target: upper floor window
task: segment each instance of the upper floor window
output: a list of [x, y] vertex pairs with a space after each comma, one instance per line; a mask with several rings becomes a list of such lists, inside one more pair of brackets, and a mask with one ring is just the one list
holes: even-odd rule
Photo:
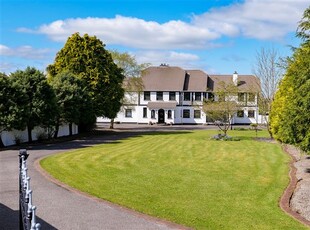
[[169, 100], [172, 101], [176, 100], [176, 93], [174, 92], [169, 92]]
[[201, 92], [195, 92], [195, 101], [201, 101]]
[[248, 102], [255, 102], [255, 94], [253, 93], [248, 93]]
[[206, 93], [208, 94], [208, 100], [213, 101], [214, 101], [214, 94], [210, 92]]
[[126, 109], [125, 112], [125, 117], [127, 118], [131, 118], [132, 116], [132, 109]]
[[245, 95], [247, 94], [243, 93], [238, 93], [238, 101], [240, 102], [244, 102], [245, 100]]
[[156, 100], [163, 100], [163, 92], [157, 92], [156, 95]]
[[146, 91], [144, 93], [144, 100], [146, 101], [150, 100], [150, 92]]
[[184, 101], [190, 101], [190, 92], [184, 92]]

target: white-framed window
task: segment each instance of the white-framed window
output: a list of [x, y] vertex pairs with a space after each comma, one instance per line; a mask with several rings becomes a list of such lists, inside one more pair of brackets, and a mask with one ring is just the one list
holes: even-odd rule
[[154, 119], [155, 117], [155, 110], [151, 110], [151, 118]]
[[184, 92], [184, 101], [190, 101], [191, 99], [190, 92]]
[[125, 117], [128, 118], [132, 118], [132, 109], [126, 109], [125, 112]]
[[201, 110], [194, 110], [194, 118], [201, 118]]
[[238, 93], [238, 101], [240, 102], [244, 102], [245, 100], [245, 98], [246, 94], [244, 93]]
[[201, 101], [201, 92], [195, 92], [195, 101]]
[[255, 93], [248, 93], [248, 102], [255, 102]]
[[156, 100], [158, 101], [161, 100], [159, 101], [163, 100], [163, 92], [157, 92], [156, 95]]
[[248, 117], [250, 118], [254, 118], [255, 116], [255, 111], [253, 110], [248, 110]]
[[143, 118], [147, 118], [147, 108], [145, 106], [143, 109]]
[[172, 111], [170, 110], [168, 110], [168, 119], [172, 119]]
[[190, 118], [190, 110], [188, 109], [184, 109], [183, 112], [183, 118]]
[[239, 110], [238, 112], [237, 110], [237, 117], [241, 118], [244, 117], [244, 111], [243, 110]]
[[176, 99], [176, 92], [169, 92], [169, 100], [171, 101], [175, 101]]
[[145, 91], [144, 94], [144, 99], [145, 101], [149, 101], [150, 99], [150, 92], [149, 91]]

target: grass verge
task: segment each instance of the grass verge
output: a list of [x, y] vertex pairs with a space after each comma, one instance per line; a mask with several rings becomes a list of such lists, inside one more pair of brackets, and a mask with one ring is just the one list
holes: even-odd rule
[[[41, 166], [56, 178], [73, 187], [103, 199], [114, 202], [144, 213], [162, 218], [197, 229], [308, 229], [281, 211], [278, 205], [278, 200], [288, 183], [288, 166], [289, 158], [277, 144], [266, 143], [253, 140], [256, 132], [230, 131], [229, 135], [239, 137], [242, 141], [230, 142], [210, 140], [211, 136], [215, 135], [217, 131], [192, 131], [188, 132], [176, 132], [149, 134], [130, 138], [113, 143], [105, 144], [51, 156], [41, 161]], [[258, 133], [260, 137], [268, 136], [266, 132], [262, 131]]]

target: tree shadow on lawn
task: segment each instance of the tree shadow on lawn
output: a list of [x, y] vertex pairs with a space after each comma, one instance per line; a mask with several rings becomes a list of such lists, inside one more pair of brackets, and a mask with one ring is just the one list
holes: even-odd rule
[[189, 131], [181, 131], [177, 130], [173, 131], [169, 131], [165, 130], [161, 131], [155, 130], [157, 131], [112, 131], [114, 130], [108, 131], [103, 131], [97, 130], [94, 132], [90, 132], [89, 134], [77, 135], [75, 139], [60, 141], [56, 140], [55, 142], [47, 143], [37, 143], [32, 145], [30, 144], [24, 144], [20, 146], [15, 146], [10, 149], [16, 149], [16, 150], [24, 148], [28, 150], [70, 150], [83, 148], [90, 147], [101, 144], [117, 144], [121, 143], [121, 140], [132, 138], [140, 137], [148, 135], [171, 135], [178, 134], [176, 135], [193, 133]]

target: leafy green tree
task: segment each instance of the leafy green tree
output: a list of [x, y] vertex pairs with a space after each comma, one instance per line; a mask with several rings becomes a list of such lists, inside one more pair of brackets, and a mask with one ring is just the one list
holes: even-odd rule
[[[58, 74], [64, 71], [69, 71], [76, 75], [79, 78], [85, 81], [87, 89], [93, 101], [93, 116], [88, 116], [91, 118], [98, 116], [103, 116], [108, 117], [118, 112], [120, 106], [115, 105], [111, 106], [111, 103], [117, 102], [120, 97], [123, 93], [122, 84], [124, 77], [120, 68], [114, 63], [110, 53], [104, 48], [105, 46], [102, 42], [94, 36], [90, 36], [86, 34], [83, 37], [76, 33], [69, 37], [64, 47], [57, 53], [54, 63], [48, 66], [47, 70], [50, 76], [54, 77]], [[94, 123], [93, 119], [83, 122]]]
[[292, 57], [288, 59], [287, 69], [284, 77], [280, 84], [279, 89], [276, 94], [274, 102], [272, 104], [272, 108], [270, 116], [271, 128], [275, 138], [283, 142], [298, 145], [303, 150], [310, 153], [310, 115], [309, 117], [310, 109], [310, 41], [308, 36], [310, 28], [309, 26], [310, 22], [309, 8], [304, 12], [304, 17], [299, 26], [299, 31], [296, 36], [301, 37], [304, 41], [299, 48], [296, 48]]
[[119, 67], [123, 70], [123, 75], [128, 78], [137, 78], [141, 77], [143, 70], [144, 70], [151, 65], [150, 63], [146, 63], [138, 64], [138, 62], [136, 60], [135, 56], [131, 55], [127, 52], [122, 53], [115, 50], [110, 51], [110, 52], [114, 61], [117, 65]]
[[239, 109], [239, 104], [235, 101], [238, 94], [238, 88], [233, 83], [229, 84], [225, 84], [225, 82], [219, 82], [219, 87], [215, 93], [215, 100], [208, 100], [204, 102], [203, 109], [209, 119], [214, 122], [214, 124], [218, 126], [219, 130], [223, 132], [225, 138], [230, 127], [231, 127], [232, 119]]
[[56, 128], [55, 132], [54, 137], [57, 138], [59, 127], [62, 123], [69, 123], [69, 135], [72, 136], [72, 124], [79, 124], [80, 120], [81, 120], [85, 113], [83, 113], [84, 104], [88, 105], [91, 104], [91, 101], [87, 91], [86, 90], [83, 81], [78, 78], [73, 74], [69, 72], [63, 72], [58, 74], [52, 79], [50, 83], [55, 93], [58, 107], [58, 113], [56, 117]]
[[0, 147], [4, 147], [1, 137], [1, 133], [4, 131], [9, 131], [13, 129], [21, 130], [25, 128], [26, 124], [24, 114], [26, 109], [25, 106], [27, 96], [22, 92], [21, 88], [17, 85], [13, 85], [13, 83], [8, 76], [3, 73], [0, 73]]
[[[126, 78], [123, 83], [122, 86], [124, 90], [124, 94], [127, 94], [121, 100], [112, 105], [118, 108], [125, 104], [130, 104], [136, 96], [136, 93], [140, 94], [144, 88], [143, 82], [141, 77], [143, 73], [143, 70], [147, 68], [151, 64], [147, 63], [139, 64], [138, 63], [135, 58], [135, 57], [126, 52], [122, 53], [115, 50], [110, 51], [114, 62], [116, 63], [118, 67], [122, 69], [122, 73]], [[111, 118], [111, 123], [110, 128], [113, 128], [114, 124], [114, 118], [116, 117], [118, 110], [115, 114], [116, 108], [111, 115], [107, 116], [107, 117]]]
[[310, 5], [304, 12], [302, 20], [300, 21], [297, 30], [297, 32], [296, 36], [300, 38], [306, 42], [310, 40]]
[[21, 108], [25, 107], [23, 115], [25, 119], [28, 133], [28, 141], [32, 143], [32, 131], [35, 126], [41, 126], [47, 129], [48, 133], [51, 133], [55, 124], [55, 116], [57, 113], [57, 109], [56, 98], [53, 90], [48, 83], [46, 78], [44, 74], [38, 70], [32, 67], [28, 67], [23, 71], [18, 69], [16, 72], [12, 73], [10, 77], [13, 82], [13, 84], [21, 88], [22, 92], [27, 95], [25, 98], [27, 99], [23, 105], [17, 105]]

